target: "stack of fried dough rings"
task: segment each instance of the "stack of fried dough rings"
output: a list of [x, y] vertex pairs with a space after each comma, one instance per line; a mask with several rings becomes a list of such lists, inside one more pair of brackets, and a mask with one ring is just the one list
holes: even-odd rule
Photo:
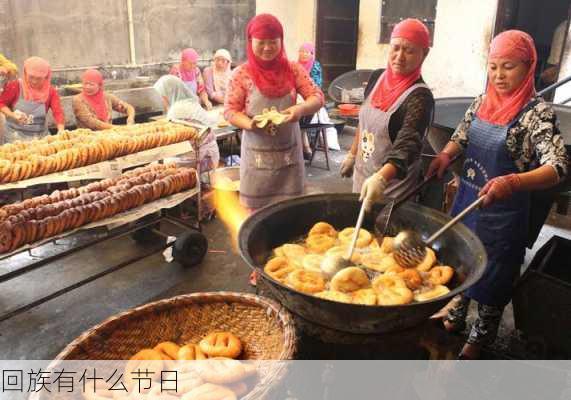
[[135, 169], [115, 178], [102, 180], [85, 186], [61, 191], [57, 190], [50, 194], [32, 198], [0, 208], [0, 253], [11, 252], [21, 246], [58, 235], [63, 232], [77, 228], [95, 221], [110, 217], [127, 210], [138, 207], [148, 202], [193, 188], [196, 184], [196, 171], [191, 168], [177, 168], [172, 165], [160, 164]]
[[15, 182], [31, 178], [68, 170], [112, 159], [117, 157], [171, 144], [195, 139], [198, 135], [198, 131], [193, 127], [162, 121], [127, 126], [123, 126], [95, 132], [87, 129], [72, 130], [35, 140], [23, 142], [18, 141], [0, 146], [0, 184]]
[[[243, 346], [239, 338], [230, 332], [211, 332], [197, 343], [184, 343], [164, 342], [156, 344], [153, 348], [142, 349], [131, 357], [125, 368], [126, 385], [132, 394], [126, 394], [120, 397], [127, 399], [134, 399], [141, 395], [145, 398], [188, 399], [221, 399], [234, 400], [243, 396], [250, 392], [257, 382], [257, 365], [253, 362], [241, 361], [237, 359], [242, 353]], [[152, 383], [140, 391], [136, 382], [130, 378], [138, 370], [146, 370], [153, 371], [151, 378]], [[98, 400], [116, 398], [116, 393], [103, 388], [97, 391]], [[164, 384], [172, 379], [172, 388]], [[165, 380], [165, 374], [174, 375]], [[84, 396], [89, 400], [93, 400], [91, 396]]]
[[352, 265], [339, 271], [329, 280], [323, 275], [320, 267], [323, 260], [332, 255], [345, 256], [355, 228], [345, 228], [339, 232], [327, 222], [318, 222], [312, 227], [307, 236], [298, 243], [287, 243], [273, 250], [273, 254], [264, 266], [264, 272], [273, 279], [294, 289], [326, 300], [372, 306], [386, 306], [406, 304], [431, 300], [444, 295], [450, 291], [447, 286], [453, 277], [454, 269], [449, 266], [439, 265], [434, 251], [428, 247], [425, 259], [418, 265], [413, 268], [404, 268], [397, 263], [393, 256], [393, 237], [385, 237], [381, 242], [365, 229], [359, 231], [356, 248], [351, 260]]

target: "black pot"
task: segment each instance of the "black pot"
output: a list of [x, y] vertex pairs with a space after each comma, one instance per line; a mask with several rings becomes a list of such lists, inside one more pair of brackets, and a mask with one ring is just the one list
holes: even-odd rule
[[[239, 233], [239, 245], [242, 256], [249, 266], [260, 271], [277, 299], [289, 310], [312, 322], [334, 329], [347, 332], [364, 334], [389, 332], [404, 329], [420, 324], [444, 306], [453, 297], [471, 286], [480, 279], [486, 265], [487, 259], [483, 244], [465, 225], [459, 224], [439, 238], [433, 247], [437, 252], [439, 260], [444, 264], [453, 266], [457, 272], [452, 283], [453, 290], [445, 296], [430, 301], [399, 306], [370, 306], [341, 303], [318, 298], [299, 292], [273, 280], [263, 273], [263, 267], [274, 248], [307, 234], [312, 225], [319, 221], [325, 221], [340, 229], [355, 225], [360, 205], [357, 194], [345, 193], [336, 193], [305, 196], [280, 202], [262, 209], [250, 216], [243, 224]], [[408, 203], [395, 210], [392, 217], [392, 228], [399, 230], [404, 228], [413, 229], [422, 233], [425, 238], [449, 221], [450, 217], [440, 212], [412, 203]], [[372, 232], [376, 213], [366, 216], [363, 227]]]

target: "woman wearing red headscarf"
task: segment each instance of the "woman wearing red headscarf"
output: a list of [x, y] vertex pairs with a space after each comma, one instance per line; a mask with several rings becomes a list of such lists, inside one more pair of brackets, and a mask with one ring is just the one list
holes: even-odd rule
[[421, 68], [429, 50], [429, 31], [423, 23], [415, 19], [406, 19], [395, 26], [391, 36], [387, 69], [382, 74], [365, 100], [360, 110], [358, 130], [351, 150], [342, 165], [341, 172], [342, 176], [353, 176], [353, 192], [359, 192], [367, 210], [371, 209], [373, 203], [381, 201], [385, 195], [396, 196], [406, 192], [417, 183], [421, 174], [420, 152], [422, 147], [422, 140], [430, 123], [434, 104], [432, 93], [421, 77]]
[[47, 61], [39, 57], [30, 57], [24, 62], [23, 75], [22, 79], [8, 82], [5, 87], [0, 104], [0, 109], [7, 117], [5, 142], [11, 142], [17, 140], [32, 140], [47, 135], [47, 112], [51, 109], [58, 131], [64, 131], [64, 116], [57, 90], [51, 84], [51, 68]]
[[127, 119], [126, 123], [129, 125], [135, 123], [135, 110], [131, 105], [104, 91], [104, 81], [103, 77], [99, 71], [91, 69], [84, 72], [82, 76], [82, 82], [83, 86], [82, 93], [73, 97], [72, 104], [77, 123], [77, 128], [85, 128], [93, 130], [100, 130], [112, 128], [112, 110], [127, 115]]
[[181, 53], [181, 62], [173, 66], [170, 71], [170, 74], [179, 77], [191, 91], [191, 92], [199, 97], [205, 108], [209, 110], [212, 108], [212, 104], [209, 99], [201, 72], [197, 64], [200, 55], [192, 48], [186, 48]]
[[[302, 152], [301, 135], [298, 122], [301, 116], [313, 114], [323, 105], [324, 98], [322, 93], [313, 82], [303, 67], [296, 62], [289, 62], [284, 51], [282, 24], [273, 16], [268, 14], [262, 14], [252, 18], [247, 27], [247, 53], [248, 61], [234, 70], [228, 89], [225, 101], [225, 117], [230, 123], [244, 130], [241, 146], [240, 193], [241, 203], [252, 210], [282, 199], [303, 194], [305, 174]], [[252, 118], [270, 107], [275, 107], [287, 116], [285, 123], [278, 126], [275, 134], [256, 128]], [[302, 103], [296, 104], [296, 97], [298, 93], [305, 99]]]
[[534, 79], [537, 57], [533, 39], [522, 31], [512, 30], [501, 33], [492, 41], [488, 62], [488, 82], [485, 94], [476, 98], [445, 148], [431, 164], [427, 174], [437, 171], [441, 177], [454, 155], [463, 151], [466, 157], [460, 184], [452, 212], [454, 216], [480, 196], [485, 196], [483, 208], [468, 215], [463, 222], [479, 236], [488, 253], [488, 263], [482, 278], [464, 294], [445, 319], [445, 327], [451, 332], [465, 329], [467, 311], [471, 298], [478, 303], [478, 315], [460, 356], [466, 358], [479, 358], [481, 346], [494, 341], [504, 308], [511, 300], [513, 285], [523, 262], [530, 229], [530, 192], [555, 186], [566, 174], [568, 160], [563, 141], [557, 127], [555, 113], [551, 107], [535, 94]]

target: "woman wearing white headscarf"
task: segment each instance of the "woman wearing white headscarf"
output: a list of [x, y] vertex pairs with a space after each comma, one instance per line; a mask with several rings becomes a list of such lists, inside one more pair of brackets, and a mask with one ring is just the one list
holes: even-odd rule
[[204, 69], [203, 76], [208, 97], [214, 102], [220, 104], [224, 103], [224, 97], [226, 92], [226, 88], [231, 76], [231, 66], [232, 58], [228, 50], [224, 49], [220, 49], [215, 52], [213, 65]]
[[[178, 119], [191, 121], [192, 120], [196, 121], [204, 125], [215, 127], [217, 123], [217, 117], [208, 114], [200, 105], [198, 97], [188, 88], [180, 78], [172, 75], [165, 75], [158, 80], [153, 86], [156, 91], [161, 95], [167, 118], [170, 120]], [[203, 140], [200, 145], [199, 154], [202, 172], [208, 171], [217, 167], [220, 159], [219, 151], [215, 136], [211, 131]], [[184, 155], [180, 158], [185, 159]]]

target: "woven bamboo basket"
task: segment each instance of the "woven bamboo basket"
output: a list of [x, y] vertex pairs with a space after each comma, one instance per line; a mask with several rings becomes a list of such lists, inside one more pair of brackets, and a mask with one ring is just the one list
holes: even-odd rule
[[[55, 360], [127, 360], [141, 349], [153, 347], [160, 342], [171, 341], [181, 344], [186, 343], [197, 343], [205, 336], [214, 331], [230, 331], [241, 339], [244, 349], [240, 359], [257, 360], [292, 360], [295, 354], [297, 340], [292, 315], [274, 301], [256, 295], [228, 292], [210, 292], [183, 295], [145, 305], [114, 316], [87, 331], [72, 342], [57, 356]], [[244, 399], [262, 398], [282, 378], [285, 371], [285, 363], [261, 363], [258, 371], [259, 383]]]

